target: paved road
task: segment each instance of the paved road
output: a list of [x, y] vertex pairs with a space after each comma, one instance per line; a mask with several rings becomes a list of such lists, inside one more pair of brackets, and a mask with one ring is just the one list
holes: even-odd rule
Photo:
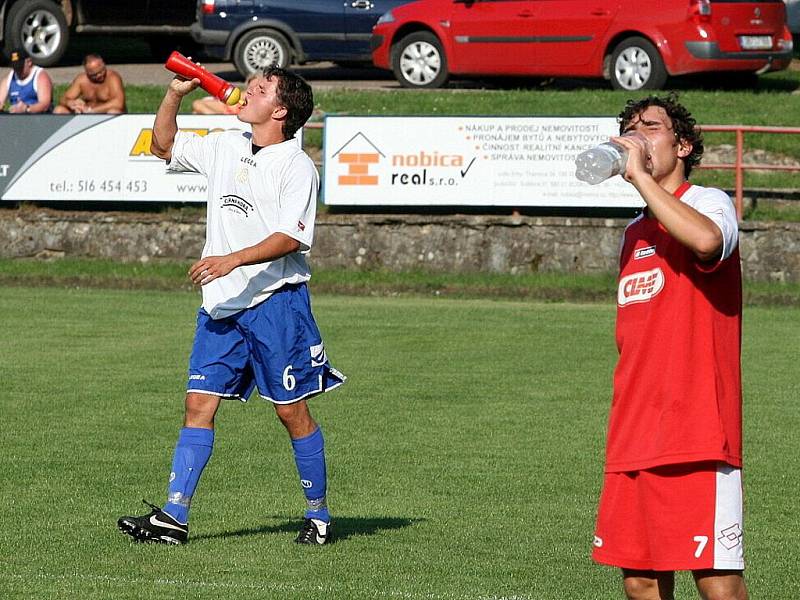
[[[364, 89], [384, 88], [389, 89], [400, 89], [399, 85], [388, 71], [367, 68], [361, 69], [343, 68], [331, 63], [316, 63], [307, 65], [293, 67], [313, 84], [315, 89], [324, 88], [341, 88], [346, 87]], [[172, 78], [172, 74], [164, 68], [162, 63], [143, 62], [129, 63], [116, 63], [109, 60], [109, 66], [119, 72], [126, 84], [141, 85], [146, 84], [167, 85]], [[76, 65], [53, 67], [47, 69], [56, 85], [70, 83], [76, 75], [82, 71], [82, 65]], [[230, 63], [204, 63], [206, 68], [231, 82], [243, 82], [242, 78]]]

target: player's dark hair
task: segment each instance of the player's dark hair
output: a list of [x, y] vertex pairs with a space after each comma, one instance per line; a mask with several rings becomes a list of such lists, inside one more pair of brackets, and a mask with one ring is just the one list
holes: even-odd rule
[[276, 67], [271, 67], [264, 70], [263, 76], [267, 79], [276, 78], [278, 83], [277, 88], [277, 99], [287, 110], [287, 116], [282, 125], [282, 132], [286, 140], [291, 139], [310, 117], [314, 107], [313, 93], [311, 87], [302, 77], [291, 71]]
[[629, 100], [618, 116], [620, 135], [624, 132], [634, 118], [651, 106], [655, 106], [663, 108], [672, 123], [674, 134], [677, 141], [683, 141], [692, 145], [691, 153], [683, 158], [684, 166], [684, 175], [688, 178], [694, 166], [700, 163], [704, 150], [702, 133], [695, 120], [684, 106], [678, 102], [678, 96], [672, 92], [665, 97], [649, 96], [640, 100]]

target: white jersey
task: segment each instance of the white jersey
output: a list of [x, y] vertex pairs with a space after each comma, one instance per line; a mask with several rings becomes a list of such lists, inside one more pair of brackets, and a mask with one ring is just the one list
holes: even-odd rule
[[205, 175], [208, 180], [206, 242], [202, 252], [202, 257], [226, 255], [261, 242], [273, 233], [284, 233], [300, 242], [300, 250], [273, 261], [236, 268], [227, 275], [202, 286], [203, 307], [213, 319], [223, 318], [262, 302], [284, 285], [310, 280], [310, 271], [303, 255], [309, 251], [312, 245], [319, 177], [311, 158], [292, 140], [264, 147], [253, 156], [250, 133], [227, 131], [202, 136], [181, 130], [176, 135], [168, 170], [180, 172], [195, 172]]

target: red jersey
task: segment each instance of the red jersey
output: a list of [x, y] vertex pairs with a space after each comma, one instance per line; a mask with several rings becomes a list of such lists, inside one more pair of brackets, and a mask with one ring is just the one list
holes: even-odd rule
[[643, 214], [626, 228], [621, 251], [616, 334], [619, 359], [614, 375], [614, 391], [608, 429], [606, 472], [633, 471], [668, 464], [715, 460], [742, 467], [742, 443], [740, 351], [741, 345], [741, 274], [735, 216], [730, 199], [722, 191], [683, 184], [674, 195], [712, 219], [723, 230], [724, 247], [721, 261], [705, 264], [666, 231], [657, 220]]

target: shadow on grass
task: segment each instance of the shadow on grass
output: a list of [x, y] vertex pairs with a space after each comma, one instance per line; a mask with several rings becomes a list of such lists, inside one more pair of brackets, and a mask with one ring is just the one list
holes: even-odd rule
[[[333, 534], [332, 543], [341, 542], [356, 536], [369, 536], [392, 530], [401, 529], [426, 520], [422, 519], [395, 517], [333, 517]], [[288, 517], [280, 515], [271, 515], [266, 518], [283, 521], [276, 524], [250, 528], [206, 534], [192, 535], [192, 541], [211, 539], [242, 537], [269, 534], [297, 533], [303, 523], [302, 519]]]

